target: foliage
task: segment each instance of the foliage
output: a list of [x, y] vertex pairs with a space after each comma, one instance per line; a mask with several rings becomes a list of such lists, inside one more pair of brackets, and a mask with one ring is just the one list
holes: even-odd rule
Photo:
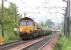
[[[60, 37], [59, 43], [54, 47], [54, 50], [71, 50], [71, 35], [70, 36], [69, 38], [68, 38], [63, 35]], [[69, 23], [70, 33], [71, 34], [71, 16], [69, 19]], [[63, 26], [62, 29], [63, 31]]]
[[71, 50], [71, 37], [67, 38], [66, 37], [62, 35], [60, 38], [59, 43], [55, 46], [54, 50]]
[[[5, 32], [4, 32], [5, 37], [4, 37], [6, 41], [14, 40], [17, 39], [17, 36], [19, 34], [15, 35], [15, 33], [14, 33], [14, 12], [15, 12], [16, 5], [12, 3], [11, 2], [9, 8], [4, 8], [5, 11], [4, 11], [4, 30]], [[18, 21], [20, 17], [20, 15], [17, 15], [17, 17], [16, 17], [16, 24], [18, 24]], [[1, 22], [1, 13], [0, 13], [0, 28], [1, 28], [0, 31], [1, 32], [1, 29], [3, 29], [1, 28], [1, 23], [3, 23]], [[0, 8], [0, 10], [2, 9]], [[16, 12], [17, 12], [17, 9]], [[1, 34], [1, 33], [0, 34]]]
[[50, 29], [54, 24], [49, 18], [45, 23], [41, 22], [41, 26], [43, 27], [47, 27], [47, 25]]
[[41, 26], [44, 27], [46, 25], [42, 22], [41, 21]]
[[51, 28], [54, 24], [49, 18], [48, 20], [47, 20], [45, 25], [46, 25]]
[[64, 21], [59, 25], [61, 25], [60, 28], [62, 33], [64, 33]]

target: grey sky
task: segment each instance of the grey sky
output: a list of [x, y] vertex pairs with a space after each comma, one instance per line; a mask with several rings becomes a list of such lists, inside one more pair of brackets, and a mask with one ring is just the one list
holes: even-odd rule
[[[8, 7], [9, 3], [8, 2], [12, 2], [16, 4], [18, 8], [19, 13], [23, 15], [21, 16], [24, 17], [24, 13], [26, 13], [26, 16], [33, 18], [36, 22], [43, 21], [47, 21], [45, 20], [50, 19], [54, 22], [55, 22], [59, 23], [62, 22], [64, 16], [60, 13], [66, 13], [61, 9], [65, 7], [66, 7], [66, 3], [61, 0], [7, 0], [7, 1], [6, 3], [5, 1], [5, 6]], [[1, 1], [2, 0], [0, 0], [0, 1]]]

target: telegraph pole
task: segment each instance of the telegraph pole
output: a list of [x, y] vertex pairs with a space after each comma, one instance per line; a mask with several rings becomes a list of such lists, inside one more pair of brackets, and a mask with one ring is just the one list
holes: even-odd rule
[[14, 16], [15, 20], [14, 23], [15, 21], [15, 28], [16, 26], [16, 14], [17, 16], [16, 11], [16, 6], [14, 7], [15, 11], [15, 18]]
[[68, 2], [67, 3], [66, 11], [64, 19], [64, 33], [66, 36], [67, 37], [71, 36], [70, 35], [70, 28], [69, 23], [70, 11], [70, 0], [62, 0], [64, 1]]
[[16, 26], [16, 18], [17, 14], [16, 9], [16, 4], [14, 7], [14, 33], [16, 34], [17, 29]]
[[4, 38], [4, 0], [2, 0], [2, 35]]
[[68, 31], [67, 29], [68, 33], [67, 32], [68, 36], [67, 34], [68, 38], [70, 35], [70, 21], [69, 23], [70, 19], [69, 20], [70, 16], [70, 0], [68, 0], [67, 4], [68, 10], [68, 14], [67, 18], [68, 28], [67, 26]]

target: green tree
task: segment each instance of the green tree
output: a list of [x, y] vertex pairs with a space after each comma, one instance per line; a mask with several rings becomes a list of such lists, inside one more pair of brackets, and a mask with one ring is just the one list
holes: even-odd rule
[[46, 25], [42, 22], [41, 21], [41, 26], [44, 27]]
[[45, 23], [45, 25], [51, 28], [54, 24], [49, 18]]
[[[15, 37], [14, 28], [14, 17], [15, 7], [17, 9], [16, 5], [12, 3], [9, 4], [11, 5], [7, 8], [4, 8], [5, 12], [4, 10], [4, 27], [5, 33], [4, 31], [5, 35], [7, 41], [12, 40], [14, 40], [16, 36]], [[18, 23], [20, 17], [21, 16], [17, 14], [16, 21], [17, 25]], [[1, 25], [1, 11], [0, 12], [0, 27]], [[18, 10], [15, 11], [18, 12]], [[1, 28], [0, 30], [1, 32]], [[1, 10], [1, 7], [0, 9]]]

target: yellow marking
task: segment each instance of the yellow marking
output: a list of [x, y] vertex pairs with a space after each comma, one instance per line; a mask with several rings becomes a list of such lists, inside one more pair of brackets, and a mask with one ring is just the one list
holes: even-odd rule
[[4, 43], [4, 39], [1, 35], [0, 37], [0, 45], [3, 45]]
[[33, 26], [20, 26], [20, 31], [22, 32], [26, 32], [30, 33], [30, 31], [33, 31]]

